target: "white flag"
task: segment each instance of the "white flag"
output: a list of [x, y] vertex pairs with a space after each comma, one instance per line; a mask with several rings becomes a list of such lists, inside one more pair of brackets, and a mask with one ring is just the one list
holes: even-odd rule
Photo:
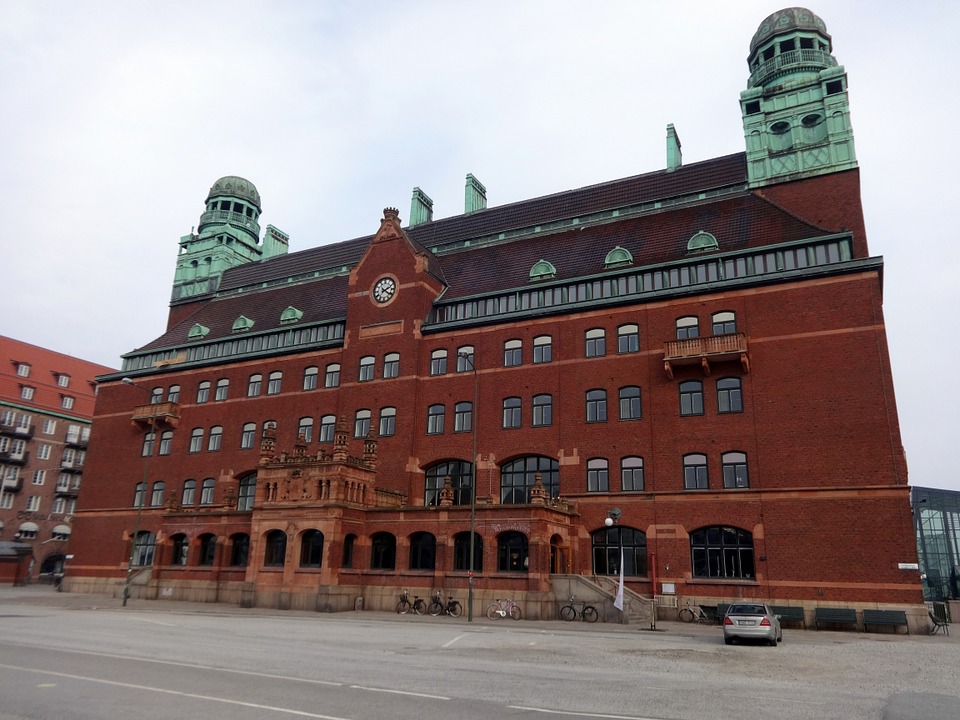
[[621, 547], [619, 583], [617, 593], [614, 602], [614, 607], [622, 611], [624, 606], [624, 580], [623, 557], [623, 548]]

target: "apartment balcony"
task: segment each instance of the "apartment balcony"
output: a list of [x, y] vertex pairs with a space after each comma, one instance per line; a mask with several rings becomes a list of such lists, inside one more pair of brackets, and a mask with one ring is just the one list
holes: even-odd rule
[[62, 471], [74, 473], [81, 473], [83, 470], [84, 461], [76, 459], [71, 460], [69, 459], [62, 459], [60, 465]]
[[30, 453], [28, 452], [21, 452], [17, 453], [11, 452], [0, 452], [0, 463], [11, 465], [24, 465], [28, 462]]
[[79, 487], [74, 487], [69, 483], [57, 483], [55, 490], [55, 494], [59, 496], [71, 497], [73, 498], [77, 497], [79, 491]]
[[665, 346], [664, 369], [668, 378], [672, 380], [674, 368], [685, 365], [700, 365], [705, 375], [710, 376], [713, 364], [739, 361], [744, 373], [749, 373], [749, 360], [746, 336], [742, 333], [731, 334], [666, 341]]
[[5, 492], [17, 493], [21, 491], [23, 487], [23, 479], [19, 475], [14, 478], [4, 478], [2, 481], [2, 487]]
[[79, 432], [68, 432], [65, 438], [65, 445], [76, 448], [84, 449], [88, 446], [89, 434], [89, 430], [87, 433]]
[[133, 425], [141, 428], [150, 427], [158, 427], [164, 425], [174, 428], [178, 425], [180, 417], [180, 404], [172, 402], [163, 402], [135, 406], [132, 416]]

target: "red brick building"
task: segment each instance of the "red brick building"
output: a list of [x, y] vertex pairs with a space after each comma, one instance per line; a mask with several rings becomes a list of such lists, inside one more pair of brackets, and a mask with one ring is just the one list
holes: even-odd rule
[[864, 228], [844, 69], [837, 65], [823, 21], [805, 9], [791, 8], [766, 18], [751, 42], [748, 87], [740, 96], [747, 152], [684, 166], [675, 129], [667, 127], [667, 169], [498, 207], [486, 207], [485, 187], [468, 174], [464, 215], [433, 220], [430, 198], [415, 188], [408, 227], [388, 207], [374, 235], [287, 255], [287, 236], [270, 226], [259, 240], [260, 195], [244, 178], [222, 177], [211, 190], [196, 233], [182, 237], [168, 328], [163, 335], [124, 357], [123, 371], [105, 378], [98, 398], [70, 584], [75, 591], [129, 588], [136, 595], [309, 608], [392, 607], [401, 587], [424, 596], [436, 588], [464, 599], [472, 567], [478, 608], [497, 597], [516, 597], [529, 617], [551, 616], [576, 575], [596, 581], [599, 598], [623, 568], [628, 591], [716, 604], [735, 598], [763, 598], [777, 604], [904, 608], [922, 612], [919, 574], [898, 567], [917, 558], [882, 310], [882, 259], [870, 255]]
[[115, 371], [110, 368], [0, 335], [0, 513], [0, 583], [16, 584], [51, 578], [61, 572], [69, 547], [77, 497], [81, 487], [96, 390], [95, 376]]

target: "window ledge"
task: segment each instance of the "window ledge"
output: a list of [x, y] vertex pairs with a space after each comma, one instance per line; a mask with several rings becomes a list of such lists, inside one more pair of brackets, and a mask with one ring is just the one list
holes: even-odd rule
[[691, 585], [712, 585], [735, 586], [741, 585], [752, 586], [759, 586], [760, 582], [755, 579], [731, 578], [695, 578], [685, 581]]

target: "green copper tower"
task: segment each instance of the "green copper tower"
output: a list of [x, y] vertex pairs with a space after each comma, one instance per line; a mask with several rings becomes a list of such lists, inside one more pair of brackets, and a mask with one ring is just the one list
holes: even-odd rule
[[268, 224], [262, 245], [260, 241], [260, 227], [258, 222], [261, 211], [260, 195], [253, 183], [238, 176], [225, 176], [216, 181], [209, 191], [197, 231], [181, 238], [171, 300], [175, 302], [215, 292], [222, 274], [227, 268], [288, 253], [289, 236]]
[[806, 8], [793, 7], [777, 11], [764, 20], [751, 41], [748, 63], [750, 70], [748, 88], [741, 93], [741, 106], [746, 144], [749, 183], [752, 187], [849, 169], [857, 166], [850, 120], [846, 72], [832, 55], [832, 40], [822, 19]]

